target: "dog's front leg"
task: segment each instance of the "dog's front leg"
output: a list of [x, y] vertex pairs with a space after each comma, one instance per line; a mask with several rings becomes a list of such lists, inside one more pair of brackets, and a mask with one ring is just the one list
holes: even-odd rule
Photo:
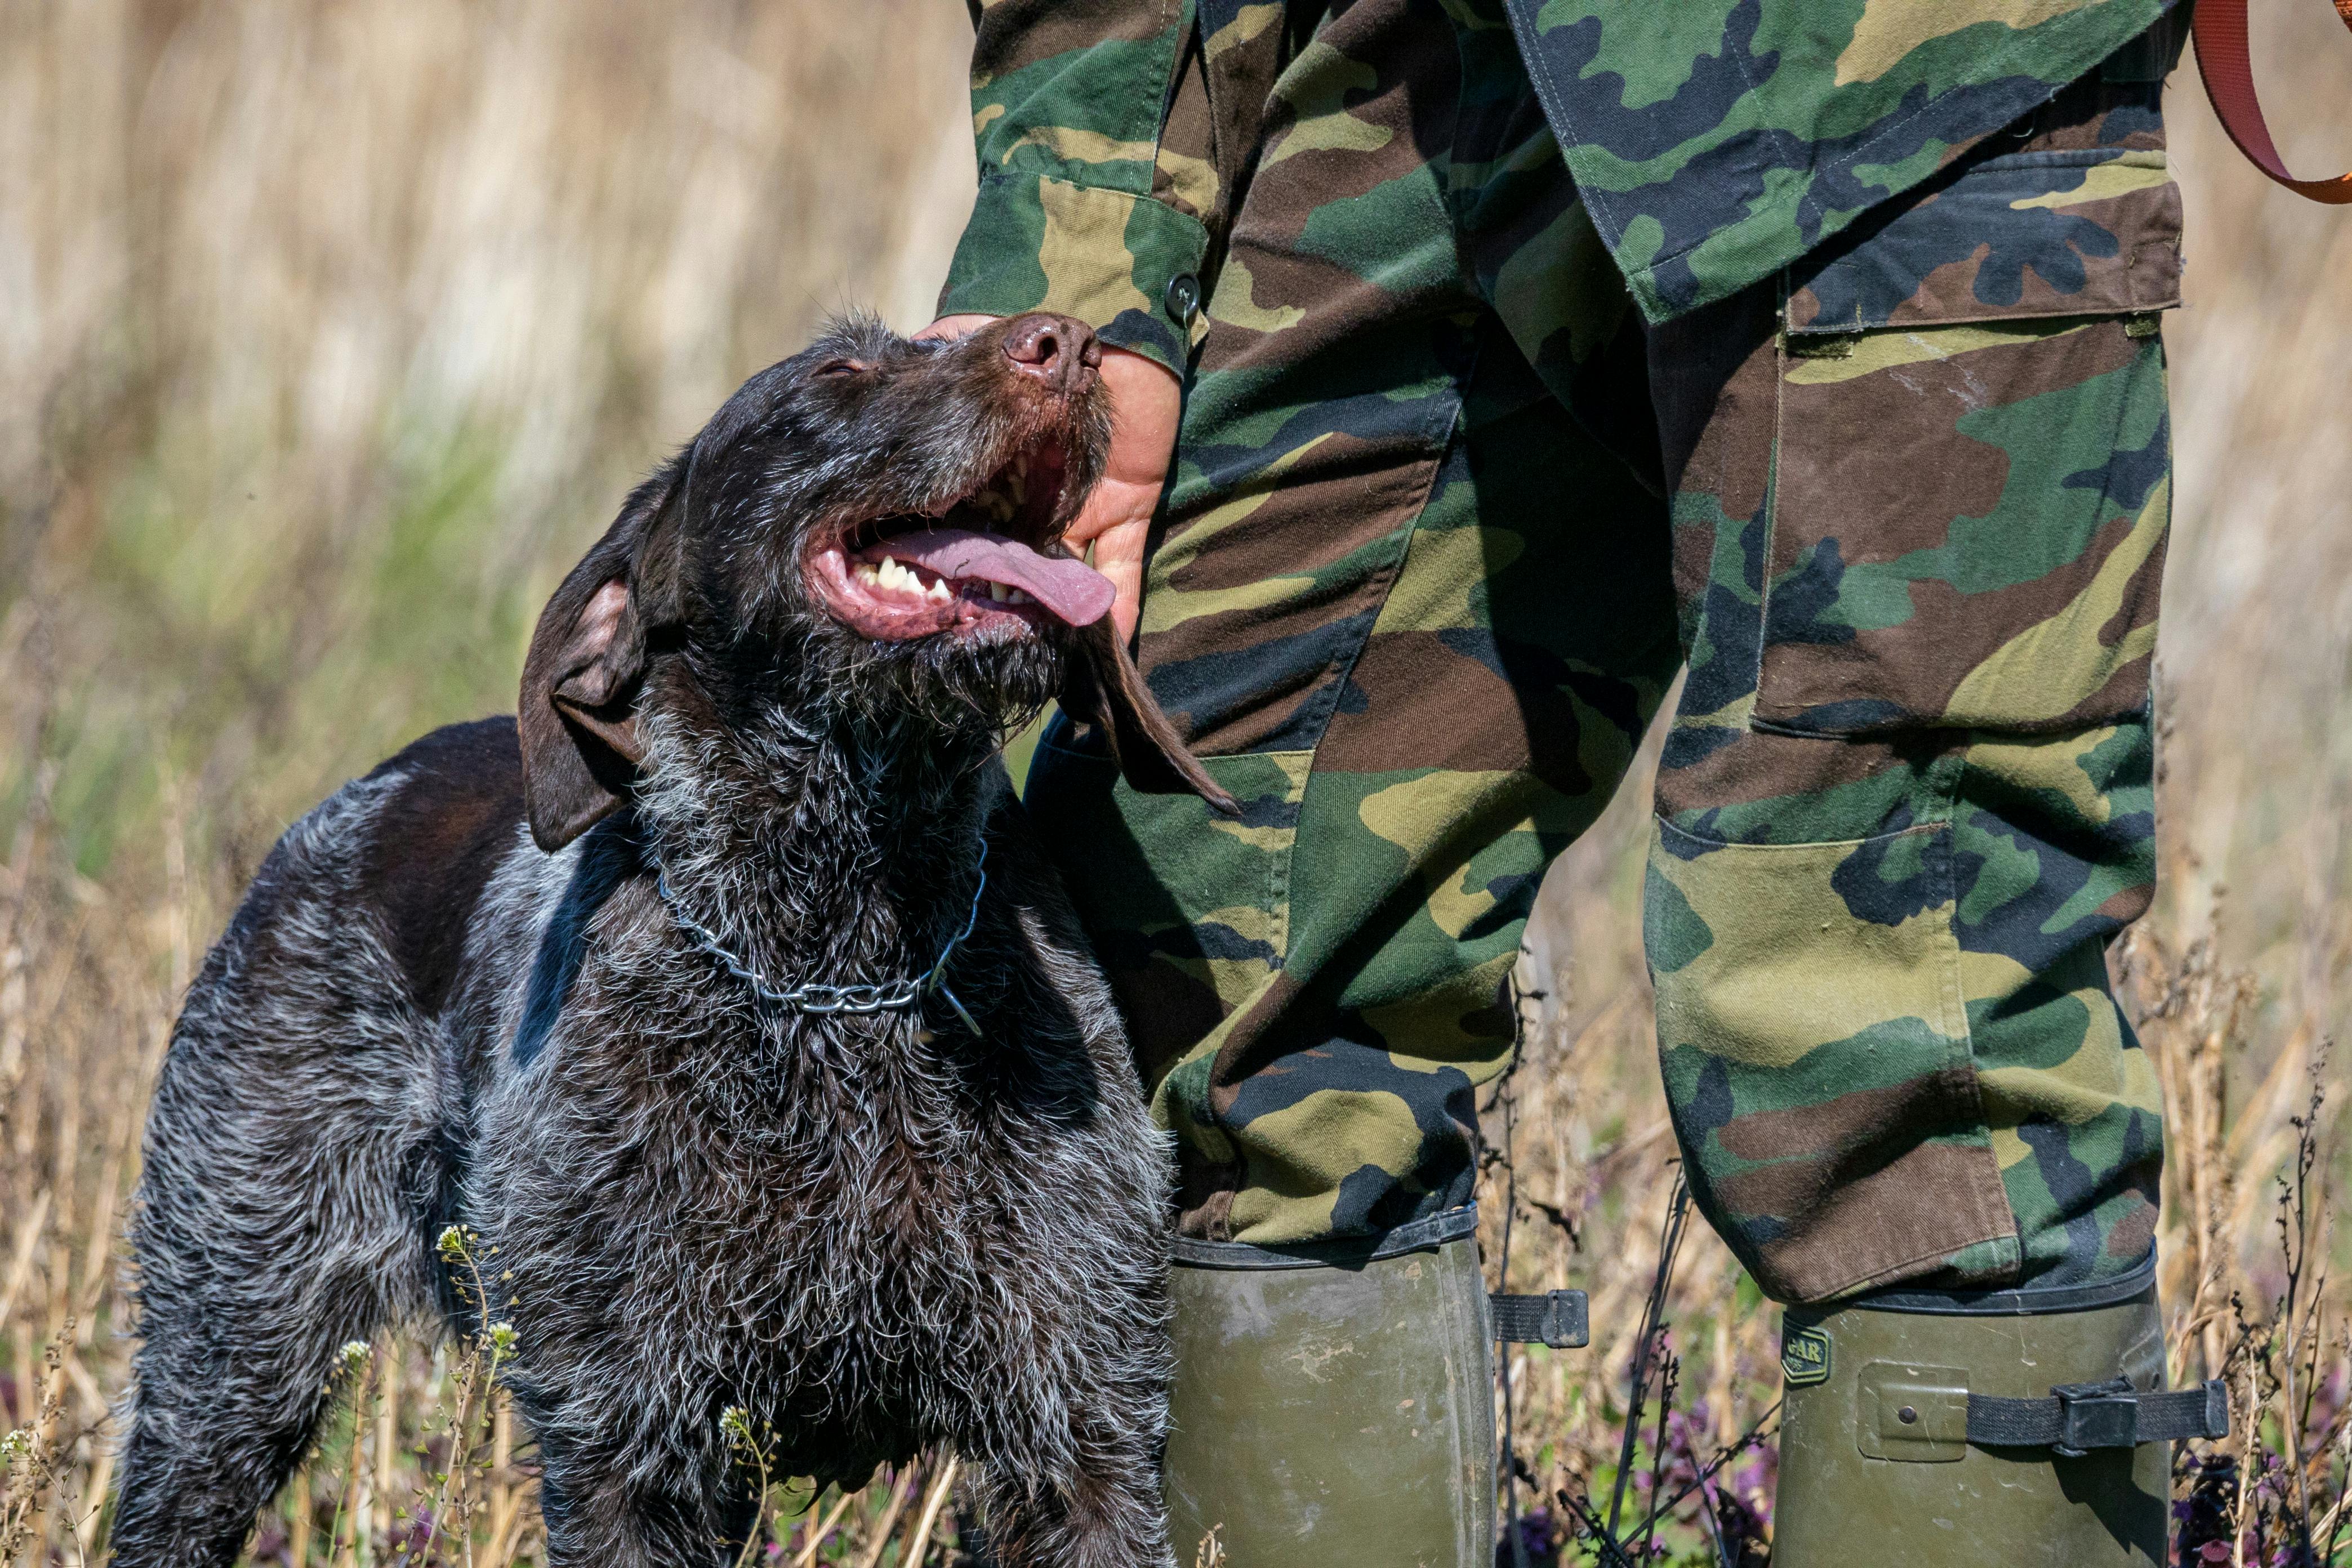
[[534, 1425], [541, 1435], [541, 1509], [547, 1533], [547, 1568], [718, 1568], [733, 1563], [756, 1520], [753, 1501], [739, 1482], [722, 1445], [655, 1433], [572, 1437], [560, 1419]]
[[1012, 1465], [983, 1464], [974, 1491], [985, 1518], [990, 1553], [1000, 1568], [1172, 1568], [1174, 1561], [1168, 1540], [1159, 1465], [1154, 1447], [1139, 1436], [1138, 1427], [1104, 1425], [1078, 1434], [1081, 1473], [1064, 1483], [1034, 1480]]

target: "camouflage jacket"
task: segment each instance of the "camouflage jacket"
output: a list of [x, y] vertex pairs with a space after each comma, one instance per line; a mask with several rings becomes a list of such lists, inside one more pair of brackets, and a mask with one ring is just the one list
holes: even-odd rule
[[[1521, 57], [1585, 203], [1645, 315], [1655, 322], [1727, 296], [1791, 263], [1873, 206], [1909, 188], [2148, 30], [2170, 0], [1508, 0]], [[1178, 368], [1250, 164], [1256, 117], [1287, 60], [1307, 48], [1329, 0], [972, 0], [977, 29], [971, 98], [981, 174], [980, 195], [942, 294], [941, 312], [1056, 309], [1088, 321], [1112, 341]], [[1338, 101], [1315, 107], [1331, 137], [1364, 133]]]

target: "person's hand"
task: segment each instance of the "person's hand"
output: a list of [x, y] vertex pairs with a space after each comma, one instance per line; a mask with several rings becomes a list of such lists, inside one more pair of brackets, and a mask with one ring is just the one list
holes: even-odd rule
[[[1100, 372], [1113, 402], [1113, 434], [1103, 476], [1064, 536], [1071, 550], [1083, 552], [1092, 544], [1091, 564], [1115, 586], [1112, 616], [1122, 641], [1131, 637], [1138, 619], [1149, 527], [1172, 459], [1181, 406], [1181, 387], [1177, 375], [1144, 355], [1105, 344]], [[916, 335], [919, 338], [953, 338], [964, 335], [997, 318], [979, 313], [942, 317]]]

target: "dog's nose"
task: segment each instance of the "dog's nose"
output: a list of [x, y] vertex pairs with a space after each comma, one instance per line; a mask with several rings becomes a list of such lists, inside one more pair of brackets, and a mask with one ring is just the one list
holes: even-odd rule
[[1069, 317], [1034, 312], [1013, 321], [1003, 340], [1003, 351], [1018, 371], [1038, 377], [1056, 391], [1067, 395], [1090, 386], [1101, 360], [1101, 346], [1089, 327]]

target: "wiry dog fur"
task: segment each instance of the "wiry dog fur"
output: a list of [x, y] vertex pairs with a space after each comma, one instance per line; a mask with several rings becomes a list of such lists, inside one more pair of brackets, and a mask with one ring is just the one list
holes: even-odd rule
[[[751, 1523], [750, 1491], [720, 1427], [728, 1405], [774, 1427], [779, 1471], [848, 1482], [934, 1443], [976, 1462], [993, 1552], [1004, 1563], [1131, 1567], [1171, 1561], [1158, 1497], [1164, 1411], [1165, 1152], [1141, 1106], [1119, 1023], [992, 758], [1005, 727], [1055, 693], [1097, 721], [1140, 786], [1212, 788], [1143, 695], [1106, 623], [872, 642], [824, 613], [803, 572], [808, 551], [856, 518], [937, 510], [1028, 441], [1059, 441], [1068, 470], [1055, 534], [1100, 465], [1108, 415], [1090, 369], [1045, 385], [1008, 361], [1007, 323], [952, 345], [913, 343], [855, 320], [751, 381], [629, 504], [547, 607], [527, 666], [521, 714], [437, 731], [319, 806], [276, 846], [189, 993], [156, 1090], [133, 1228], [142, 1331], [113, 1542], [123, 1568], [226, 1564], [315, 1435], [340, 1346], [394, 1322], [479, 1329], [435, 1247], [453, 1222], [497, 1248], [488, 1315], [519, 1331], [510, 1387], [538, 1442], [551, 1563], [605, 1567], [727, 1562]], [[817, 1016], [772, 1007], [692, 943], [656, 887], [778, 981], [881, 982], [922, 974], [969, 915], [984, 839], [987, 896], [947, 975], [980, 1033], [934, 994], [918, 1011]]]

